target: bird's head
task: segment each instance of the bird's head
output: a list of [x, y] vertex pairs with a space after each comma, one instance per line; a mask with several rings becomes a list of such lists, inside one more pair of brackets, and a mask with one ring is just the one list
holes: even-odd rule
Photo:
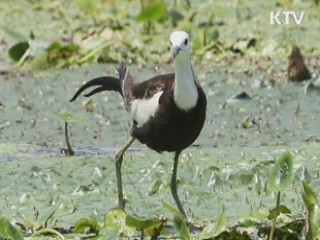
[[191, 55], [191, 47], [188, 33], [184, 31], [175, 31], [171, 33], [170, 37], [171, 53], [173, 57], [174, 60], [176, 61], [180, 59], [189, 59]]

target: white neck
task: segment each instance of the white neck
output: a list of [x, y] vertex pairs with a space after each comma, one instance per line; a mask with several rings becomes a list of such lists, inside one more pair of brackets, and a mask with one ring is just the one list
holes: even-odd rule
[[190, 59], [177, 59], [174, 61], [175, 69], [175, 79], [174, 96], [174, 100], [176, 104], [180, 109], [185, 110], [189, 110], [195, 106], [197, 102], [198, 98], [198, 92], [194, 77], [194, 75]]

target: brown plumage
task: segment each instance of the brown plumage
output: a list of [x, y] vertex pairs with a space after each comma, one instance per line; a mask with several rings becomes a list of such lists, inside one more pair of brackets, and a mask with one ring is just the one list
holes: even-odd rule
[[311, 79], [311, 75], [309, 71], [304, 62], [304, 60], [303, 55], [302, 55], [300, 50], [297, 46], [293, 46], [292, 49], [291, 53], [289, 57], [288, 72], [288, 80], [291, 81], [302, 81], [306, 80]]

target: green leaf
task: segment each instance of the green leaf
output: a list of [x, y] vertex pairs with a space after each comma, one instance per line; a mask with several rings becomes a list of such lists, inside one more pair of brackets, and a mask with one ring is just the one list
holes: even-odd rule
[[287, 207], [285, 205], [281, 205], [277, 208], [275, 208], [271, 210], [270, 211], [268, 218], [268, 219], [272, 220], [270, 219], [274, 219], [274, 218], [279, 216], [279, 214], [290, 214], [291, 212], [291, 210]]
[[144, 220], [136, 218], [132, 216], [128, 215], [126, 218], [126, 225], [130, 227], [136, 228], [137, 230], [142, 231], [146, 234], [145, 235], [149, 236], [153, 239], [156, 239], [160, 234], [160, 233], [164, 227], [166, 222], [166, 219], [148, 219]]
[[43, 236], [52, 235], [61, 239], [61, 240], [65, 240], [64, 236], [61, 233], [54, 229], [50, 228], [45, 228], [43, 229], [42, 229], [36, 232], [31, 236], [33, 238], [31, 239], [37, 238], [41, 236]]
[[173, 215], [178, 217], [182, 219], [186, 219], [184, 218], [186, 217], [177, 210], [170, 205], [164, 202], [163, 203], [164, 207], [173, 214]]
[[35, 232], [40, 229], [42, 228], [42, 227], [41, 223], [40, 223], [33, 219], [29, 218], [25, 216], [22, 216], [23, 219], [23, 223], [26, 228], [26, 230], [31, 232]]
[[59, 42], [55, 42], [51, 43], [49, 47], [47, 49], [48, 52], [55, 50], [59, 50], [63, 47], [62, 46]]
[[88, 14], [93, 15], [97, 14], [100, 8], [101, 2], [101, 0], [76, 0], [76, 2], [81, 9], [83, 11]]
[[158, 226], [161, 222], [158, 221], [160, 220], [154, 219], [147, 219], [145, 220], [139, 219], [135, 217], [128, 215], [127, 214], [126, 221], [126, 225], [130, 227], [133, 227], [139, 230], [141, 230], [149, 228]]
[[212, 223], [207, 225], [200, 234], [200, 239], [209, 239], [217, 237], [219, 235], [226, 229], [227, 225], [227, 217], [224, 213], [220, 213], [215, 223], [214, 224]]
[[53, 42], [47, 49], [48, 57], [47, 55], [47, 60], [49, 64], [54, 65], [60, 67], [68, 65], [68, 64], [77, 63], [78, 58], [73, 57], [76, 56], [78, 52], [79, 48], [79, 46], [75, 44], [69, 44], [63, 45], [57, 42]]
[[83, 218], [79, 220], [75, 223], [74, 230], [77, 233], [82, 233], [93, 232], [97, 234], [99, 233], [99, 231], [101, 228], [97, 219], [95, 218], [97, 217], [91, 217], [89, 218]]
[[164, 207], [168, 210], [174, 215], [174, 219], [173, 220], [174, 226], [181, 239], [187, 240], [191, 239], [190, 233], [187, 225], [185, 216], [183, 215], [177, 210], [168, 204], [163, 202]]
[[292, 156], [288, 151], [281, 156], [275, 164], [269, 176], [269, 183], [268, 181], [270, 191], [282, 191], [288, 188], [289, 185], [292, 184], [293, 178], [293, 158]]
[[126, 234], [127, 236], [131, 236], [135, 233], [135, 229], [126, 225], [126, 219], [127, 215], [124, 210], [116, 208], [105, 214], [104, 221], [104, 228], [111, 232], [115, 235], [115, 232], [117, 232], [117, 234], [122, 233]]
[[46, 51], [40, 51], [32, 60], [28, 66], [31, 70], [39, 70], [44, 69], [49, 67], [48, 58], [48, 52]]
[[186, 240], [190, 240], [191, 238], [189, 230], [187, 225], [186, 222], [185, 218], [181, 218], [176, 215], [175, 215], [173, 220], [174, 226], [181, 239]]
[[126, 219], [127, 214], [122, 210], [117, 208], [115, 209], [114, 209], [105, 214], [104, 221], [104, 226], [111, 229], [116, 229], [120, 228], [120, 226], [124, 224]]
[[61, 111], [54, 113], [61, 118], [66, 122], [71, 123], [77, 123], [83, 121], [84, 118], [81, 116], [76, 116], [72, 114], [69, 110], [65, 109], [61, 110]]
[[54, 206], [46, 212], [46, 215], [45, 213], [43, 217], [42, 217], [40, 222], [42, 223], [43, 221], [43, 226], [46, 227], [48, 226], [48, 222], [50, 221], [53, 222], [53, 218], [56, 212], [58, 211], [59, 207], [60, 206]]
[[214, 29], [214, 30], [209, 32], [209, 39], [208, 37], [209, 42], [212, 41], [217, 41], [219, 39], [220, 35], [219, 31], [218, 29]]
[[29, 43], [25, 41], [24, 41], [16, 44], [10, 48], [8, 53], [11, 59], [14, 61], [18, 62], [26, 52], [29, 48]]
[[311, 204], [308, 208], [308, 220], [309, 226], [306, 238], [308, 240], [320, 239], [318, 238], [319, 234], [319, 206], [315, 204]]
[[154, 181], [148, 194], [150, 196], [151, 196], [157, 193], [159, 190], [162, 184], [162, 181], [158, 179]]
[[239, 223], [240, 222], [242, 226], [247, 227], [255, 226], [259, 224], [260, 224], [266, 220], [269, 214], [269, 210], [267, 209], [260, 209], [257, 211], [250, 211], [248, 215], [239, 219]]
[[307, 182], [303, 181], [302, 182], [302, 196], [304, 203], [307, 208], [312, 205], [319, 205], [319, 202], [316, 195], [313, 190]]
[[0, 238], [2, 238], [14, 240], [23, 240], [23, 236], [22, 235], [10, 222], [10, 221], [5, 218], [1, 217], [0, 218]]
[[75, 44], [70, 44], [62, 45], [58, 42], [54, 42], [47, 48], [48, 52], [53, 51], [69, 52], [72, 53], [76, 52], [79, 48], [79, 46]]
[[151, 3], [144, 8], [137, 17], [137, 21], [140, 22], [158, 22], [164, 19], [166, 16], [167, 11], [166, 10], [166, 6], [164, 2], [162, 1], [158, 2], [155, 2]]

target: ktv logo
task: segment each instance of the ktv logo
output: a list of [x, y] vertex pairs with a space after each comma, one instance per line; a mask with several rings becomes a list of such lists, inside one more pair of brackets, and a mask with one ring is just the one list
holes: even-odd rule
[[295, 11], [280, 11], [274, 12], [276, 11], [271, 11], [270, 14], [270, 24], [285, 24], [287, 25], [291, 23], [291, 22], [296, 24], [298, 25], [302, 24], [304, 18], [305, 12], [296, 13]]

